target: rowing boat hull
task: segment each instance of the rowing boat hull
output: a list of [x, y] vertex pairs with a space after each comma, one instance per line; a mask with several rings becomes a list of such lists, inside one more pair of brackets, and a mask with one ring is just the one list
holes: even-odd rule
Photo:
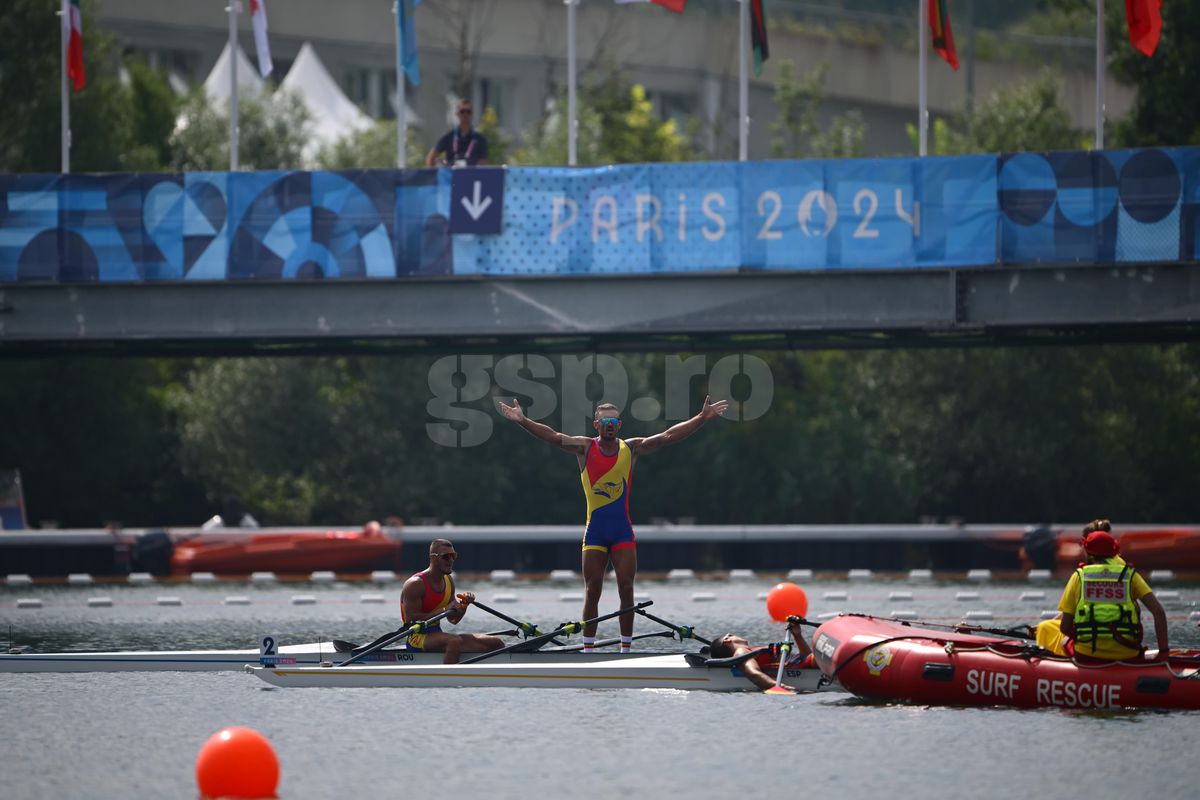
[[[0, 673], [36, 672], [59, 673], [97, 672], [198, 671], [240, 670], [248, 664], [263, 664], [284, 667], [315, 667], [324, 662], [338, 663], [351, 657], [351, 653], [337, 652], [331, 642], [281, 646], [278, 655], [262, 657], [259, 651], [250, 649], [227, 650], [154, 651], [80, 652], [0, 654]], [[540, 663], [555, 661], [588, 662], [612, 659], [614, 653], [542, 650], [535, 653], [498, 655], [499, 663], [536, 660]], [[382, 650], [364, 657], [363, 665], [425, 665], [442, 664], [443, 654], [401, 650]], [[657, 654], [636, 652], [624, 658], [643, 658]]]
[[[738, 668], [691, 666], [682, 653], [644, 657], [610, 656], [605, 660], [581, 664], [572, 659], [548, 663], [508, 663], [487, 661], [474, 664], [440, 665], [414, 665], [286, 668], [253, 666], [246, 670], [273, 686], [291, 688], [478, 688], [484, 687], [598, 689], [666, 689], [720, 691], [748, 691], [756, 689]], [[788, 669], [784, 682], [801, 691], [817, 691], [820, 672], [816, 669]]]
[[849, 691], [862, 697], [885, 701], [937, 705], [1091, 708], [1145, 708], [1200, 709], [1200, 651], [1172, 651], [1170, 663], [1146, 661], [1109, 662], [1083, 661], [1046, 655], [1027, 641], [925, 629], [861, 615], [843, 615], [823, 623], [814, 636], [814, 654], [823, 673], [834, 677]]

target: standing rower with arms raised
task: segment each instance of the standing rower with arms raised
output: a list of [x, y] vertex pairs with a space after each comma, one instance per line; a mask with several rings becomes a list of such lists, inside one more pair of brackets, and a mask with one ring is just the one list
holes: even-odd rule
[[[725, 399], [711, 404], [707, 396], [698, 414], [655, 435], [624, 440], [617, 437], [622, 424], [617, 406], [605, 403], [596, 408], [593, 424], [598, 436], [570, 436], [526, 417], [517, 399], [509, 406], [500, 401], [499, 406], [504, 416], [544, 442], [576, 455], [587, 506], [587, 516], [583, 540], [582, 567], [585, 595], [582, 617], [588, 619], [597, 616], [605, 571], [610, 559], [615, 573], [621, 608], [634, 606], [634, 581], [636, 574], [636, 542], [629, 514], [629, 494], [634, 463], [637, 457], [683, 440], [707, 421], [723, 414], [730, 405]], [[621, 653], [630, 653], [633, 631], [633, 614], [625, 614], [620, 617]], [[583, 639], [585, 651], [590, 651], [595, 639], [596, 625], [585, 627]]]
[[[469, 592], [455, 594], [455, 585], [452, 574], [458, 554], [450, 540], [439, 538], [431, 542], [429, 552], [429, 566], [409, 578], [402, 589], [401, 606], [402, 619], [406, 624], [431, 618], [449, 607], [450, 613], [445, 619], [456, 626], [465, 615], [467, 606], [474, 600], [474, 595]], [[485, 652], [502, 648], [505, 642], [495, 636], [471, 633], [455, 634], [442, 631], [439, 621], [423, 632], [410, 635], [407, 642], [410, 648], [430, 652], [445, 652], [444, 663], [458, 663], [461, 653]]]

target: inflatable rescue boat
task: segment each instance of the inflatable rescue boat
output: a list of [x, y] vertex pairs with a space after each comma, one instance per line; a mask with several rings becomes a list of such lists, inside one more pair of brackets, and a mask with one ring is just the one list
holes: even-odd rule
[[1112, 662], [1054, 656], [1029, 639], [985, 634], [981, 629], [964, 626], [945, 631], [922, 628], [900, 621], [845, 613], [823, 623], [813, 636], [814, 659], [827, 679], [839, 681], [845, 689], [861, 697], [896, 702], [935, 705], [1095, 708], [1145, 708], [1200, 709], [1200, 650], [1171, 650], [1169, 661], [1142, 659]]

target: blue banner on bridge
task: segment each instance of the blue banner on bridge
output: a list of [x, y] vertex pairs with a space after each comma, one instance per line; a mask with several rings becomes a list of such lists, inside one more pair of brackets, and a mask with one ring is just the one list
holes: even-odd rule
[[588, 169], [512, 168], [504, 171], [502, 224], [498, 236], [451, 234], [451, 170], [73, 175], [0, 175], [0, 281], [150, 281], [171, 280], [388, 279], [412, 275], [481, 274], [499, 275], [971, 267], [1196, 261], [1200, 232], [1200, 148], [866, 160], [729, 162], [614, 166]]

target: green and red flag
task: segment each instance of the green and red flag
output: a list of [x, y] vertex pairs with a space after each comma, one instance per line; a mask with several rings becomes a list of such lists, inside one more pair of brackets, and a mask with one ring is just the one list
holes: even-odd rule
[[761, 75], [763, 62], [769, 57], [769, 50], [767, 36], [765, 5], [765, 0], [751, 0], [750, 9], [751, 40], [753, 49], [754, 71], [756, 76]]
[[932, 39], [932, 47], [954, 70], [958, 70], [959, 64], [953, 39], [952, 31], [948, 8], [948, 0], [928, 0], [928, 13]]
[[82, 20], [80, 6], [80, 0], [62, 0], [62, 21], [65, 37], [67, 41], [67, 75], [71, 80], [75, 91], [81, 91], [85, 85], [82, 34]]
[[1160, 39], [1162, 27], [1162, 19], [1161, 12], [1162, 0], [1125, 0], [1127, 23], [1131, 42], [1138, 51], [1149, 57], [1154, 54]]

